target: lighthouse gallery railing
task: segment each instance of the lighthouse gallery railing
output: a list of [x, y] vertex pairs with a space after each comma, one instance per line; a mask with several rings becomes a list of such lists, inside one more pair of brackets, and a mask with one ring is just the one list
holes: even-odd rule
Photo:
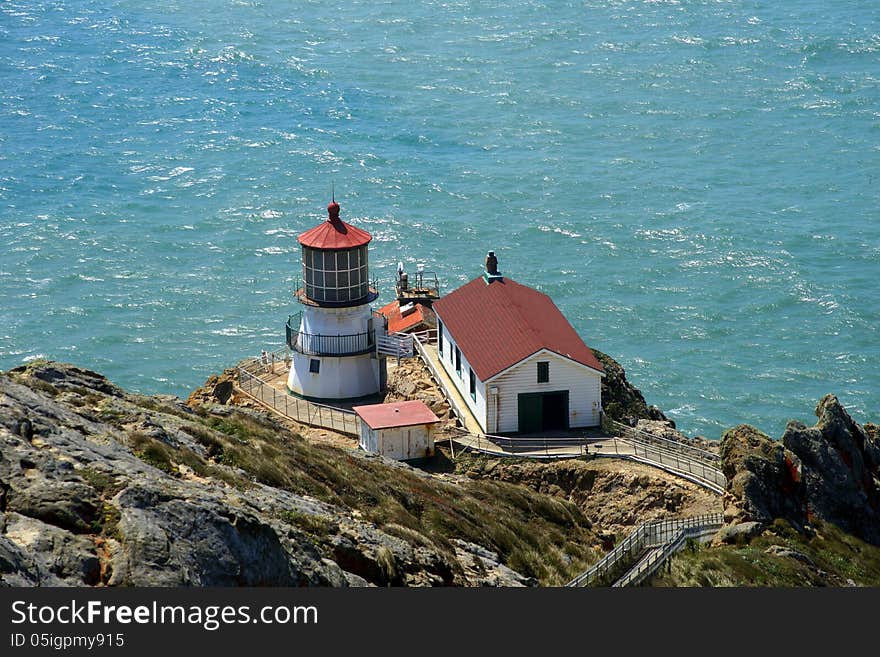
[[306, 333], [299, 330], [301, 313], [289, 317], [286, 327], [287, 345], [292, 349], [303, 354], [321, 356], [349, 356], [368, 353], [374, 350], [376, 345], [374, 329], [360, 333], [343, 335], [327, 335]]

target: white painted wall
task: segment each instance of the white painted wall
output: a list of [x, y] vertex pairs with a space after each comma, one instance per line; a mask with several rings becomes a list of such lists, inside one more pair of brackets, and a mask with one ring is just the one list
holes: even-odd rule
[[[366, 332], [368, 327], [368, 320], [372, 317], [370, 304], [366, 304], [353, 307], [333, 308], [316, 307], [303, 304], [303, 310], [300, 331], [309, 334], [332, 335], [348, 335]], [[373, 323], [377, 328], [381, 328], [381, 322], [377, 321]]]
[[366, 452], [369, 453], [375, 454], [379, 452], [376, 434], [368, 425], [359, 418], [358, 417], [359, 435], [359, 447]]
[[360, 447], [370, 453], [377, 453], [392, 459], [401, 460], [424, 458], [434, 454], [433, 424], [429, 424], [373, 430], [359, 418], [360, 432]]
[[[291, 369], [288, 379], [288, 387], [292, 392], [308, 398], [332, 400], [358, 398], [376, 393], [380, 390], [379, 360], [374, 352], [356, 356], [334, 357], [305, 355], [292, 351]], [[320, 371], [316, 374], [309, 371], [312, 358], [320, 361]]]
[[[599, 372], [546, 350], [542, 350], [488, 381], [487, 386], [498, 386], [498, 425], [496, 426], [494, 409], [489, 409], [487, 433], [505, 433], [518, 431], [518, 393], [546, 392], [569, 390], [569, 428], [596, 426], [600, 424], [601, 396], [601, 376]], [[537, 364], [540, 360], [549, 362], [549, 383], [537, 383]]]
[[484, 432], [493, 433], [488, 429], [487, 416], [486, 386], [475, 373], [476, 385], [476, 400], [471, 397], [469, 389], [469, 377], [470, 365], [463, 351], [461, 355], [461, 362], [462, 366], [460, 375], [456, 372], [454, 356], [456, 345], [445, 324], [443, 324], [443, 353], [440, 359], [446, 372], [455, 384], [459, 392], [476, 418]]
[[[293, 351], [288, 387], [293, 392], [307, 398], [333, 400], [359, 398], [377, 393], [380, 389], [380, 364], [375, 352], [355, 356], [335, 357], [306, 355]], [[320, 335], [353, 335], [366, 332], [372, 313], [369, 303], [355, 307], [333, 308], [316, 307], [304, 305], [300, 328], [301, 333]], [[373, 323], [377, 339], [384, 334], [383, 322], [376, 318]], [[317, 374], [310, 372], [310, 362], [313, 358], [320, 361], [320, 370]], [[364, 336], [364, 347], [369, 344]]]

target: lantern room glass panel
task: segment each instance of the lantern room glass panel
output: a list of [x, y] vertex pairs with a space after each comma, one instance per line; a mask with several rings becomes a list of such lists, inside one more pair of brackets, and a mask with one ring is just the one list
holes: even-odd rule
[[308, 297], [318, 302], [347, 302], [362, 299], [369, 295], [368, 261], [368, 246], [363, 246], [341, 251], [323, 251], [303, 246], [302, 256], [304, 287]]

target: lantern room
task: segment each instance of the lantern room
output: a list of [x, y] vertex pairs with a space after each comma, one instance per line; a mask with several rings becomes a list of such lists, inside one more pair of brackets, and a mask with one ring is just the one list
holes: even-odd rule
[[353, 306], [372, 302], [379, 295], [370, 287], [368, 257], [368, 244], [372, 237], [366, 232], [342, 221], [339, 216], [340, 206], [334, 201], [328, 205], [328, 220], [300, 235], [298, 240], [302, 248], [303, 286], [298, 295], [302, 300], [323, 306]]

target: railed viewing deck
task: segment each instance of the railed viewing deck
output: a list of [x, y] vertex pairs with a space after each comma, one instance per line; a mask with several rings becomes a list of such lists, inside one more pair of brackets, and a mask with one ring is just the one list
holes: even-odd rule
[[301, 313], [289, 316], [286, 326], [286, 343], [289, 348], [302, 354], [320, 356], [351, 356], [369, 353], [376, 349], [376, 333], [375, 329], [353, 334], [335, 335], [314, 334], [300, 331]]

